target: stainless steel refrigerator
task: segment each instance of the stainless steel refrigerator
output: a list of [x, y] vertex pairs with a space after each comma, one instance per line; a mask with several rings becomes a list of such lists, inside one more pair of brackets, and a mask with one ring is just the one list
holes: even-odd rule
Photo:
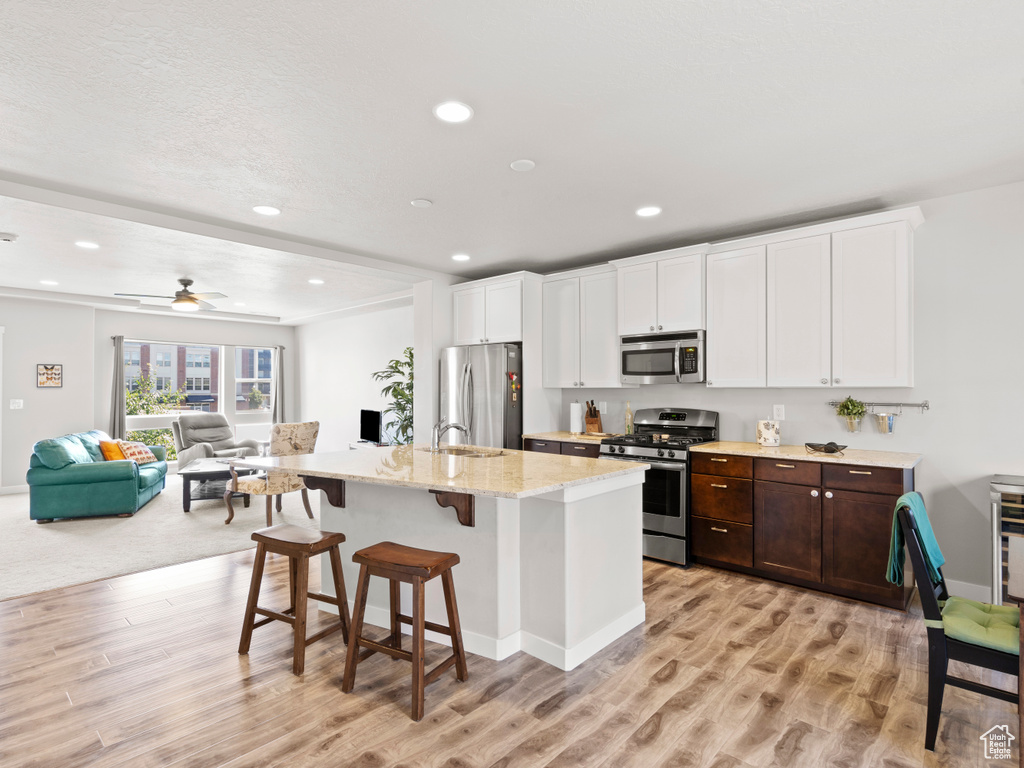
[[522, 427], [521, 367], [522, 357], [521, 343], [509, 343], [451, 347], [442, 349], [440, 359], [440, 417], [466, 426], [469, 430], [468, 436], [457, 429], [448, 430], [441, 442], [499, 448], [521, 449]]

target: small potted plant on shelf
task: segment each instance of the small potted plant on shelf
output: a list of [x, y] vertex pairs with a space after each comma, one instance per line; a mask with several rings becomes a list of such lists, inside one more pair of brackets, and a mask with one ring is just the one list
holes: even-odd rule
[[849, 432], [859, 432], [861, 427], [861, 422], [863, 417], [867, 412], [867, 408], [863, 402], [855, 399], [851, 396], [849, 396], [840, 402], [836, 409], [837, 415], [846, 419], [847, 428]]

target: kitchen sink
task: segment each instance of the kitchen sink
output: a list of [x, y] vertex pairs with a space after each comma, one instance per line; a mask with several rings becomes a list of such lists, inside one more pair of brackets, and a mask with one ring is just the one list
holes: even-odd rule
[[474, 449], [470, 449], [458, 447], [444, 447], [436, 449], [426, 448], [421, 448], [420, 450], [435, 454], [454, 456], [458, 456], [466, 458], [476, 458], [495, 457], [503, 455], [503, 451], [491, 452], [484, 452]]

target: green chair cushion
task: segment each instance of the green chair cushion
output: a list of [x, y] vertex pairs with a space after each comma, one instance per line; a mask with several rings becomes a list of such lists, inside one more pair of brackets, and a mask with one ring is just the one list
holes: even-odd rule
[[47, 468], [57, 470], [73, 464], [93, 463], [93, 459], [77, 435], [65, 435], [57, 438], [41, 440], [34, 445], [33, 451]]
[[963, 642], [1016, 655], [1019, 655], [1019, 637], [1020, 609], [1014, 606], [997, 606], [952, 596], [946, 601], [942, 611], [943, 630], [947, 636]]

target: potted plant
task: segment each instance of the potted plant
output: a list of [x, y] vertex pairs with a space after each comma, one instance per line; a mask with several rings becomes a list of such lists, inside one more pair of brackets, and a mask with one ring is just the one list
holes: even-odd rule
[[867, 412], [867, 408], [863, 402], [855, 399], [851, 396], [849, 396], [840, 402], [836, 410], [838, 416], [846, 418], [847, 428], [849, 432], [859, 432], [861, 427], [861, 421], [863, 417]]
[[391, 402], [382, 413], [394, 415], [387, 427], [391, 432], [392, 441], [396, 444], [406, 444], [412, 441], [413, 423], [413, 378], [414, 358], [412, 346], [404, 350], [403, 357], [391, 360], [385, 369], [371, 374], [375, 380], [389, 382], [381, 391], [381, 397], [391, 398]]

